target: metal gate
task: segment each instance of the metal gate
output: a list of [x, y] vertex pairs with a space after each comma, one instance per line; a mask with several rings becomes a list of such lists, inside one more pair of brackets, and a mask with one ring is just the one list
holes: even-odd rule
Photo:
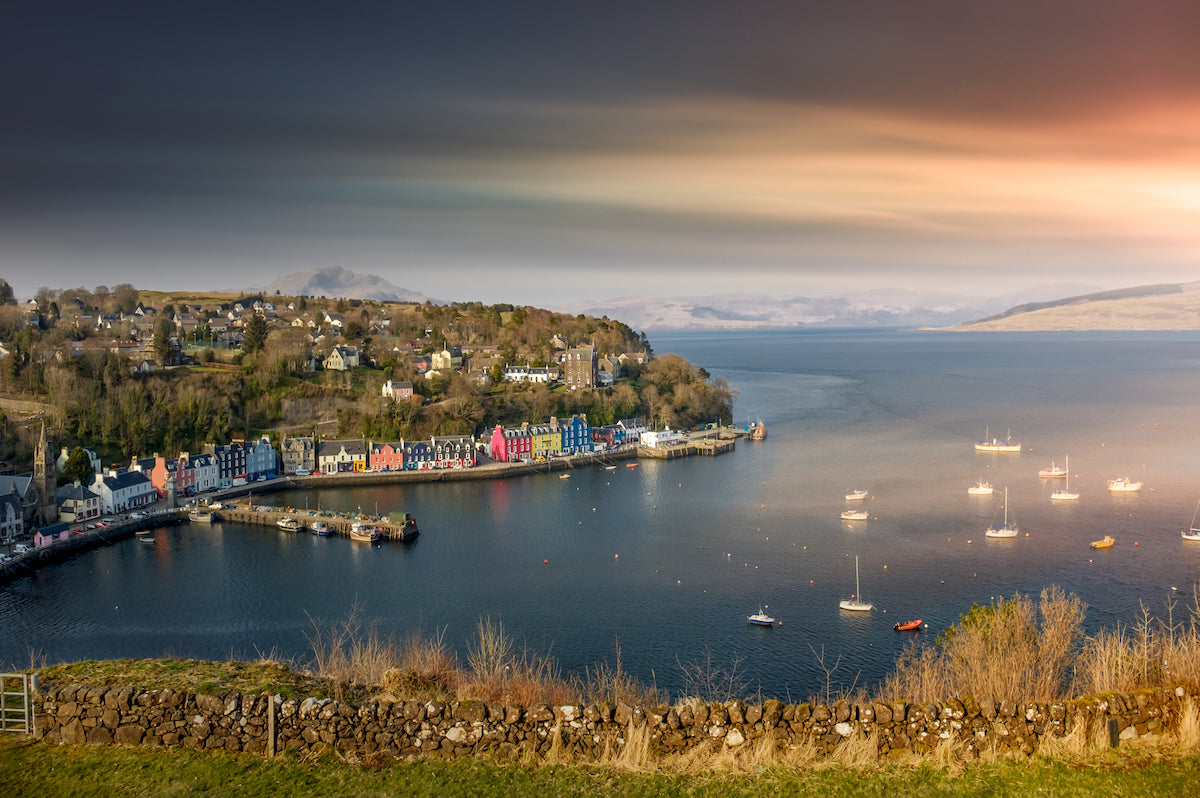
[[30, 694], [30, 676], [26, 674], [12, 673], [2, 673], [0, 677], [0, 732], [11, 732], [29, 734], [33, 732], [33, 715]]

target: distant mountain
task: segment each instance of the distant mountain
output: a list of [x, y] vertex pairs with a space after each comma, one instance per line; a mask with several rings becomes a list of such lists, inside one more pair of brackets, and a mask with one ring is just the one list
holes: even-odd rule
[[355, 273], [338, 266], [331, 266], [285, 275], [261, 289], [264, 293], [273, 294], [277, 291], [282, 295], [339, 298], [367, 299], [381, 301], [417, 302], [435, 301], [424, 295], [401, 288], [376, 275]]
[[1200, 330], [1200, 281], [1183, 284], [1158, 284], [1072, 296], [1052, 301], [1019, 305], [989, 317], [955, 326], [950, 329], [975, 331], [1158, 330]]
[[[558, 311], [619, 319], [635, 329], [743, 329], [773, 327], [821, 327], [948, 326], [999, 313], [1019, 302], [1029, 302], [1030, 293], [984, 298], [937, 292], [904, 291], [879, 289], [840, 296], [808, 297], [787, 297], [752, 294], [729, 294], [663, 299], [623, 298], [576, 304], [553, 308]], [[1036, 291], [1040, 297], [1047, 296], [1050, 289], [1043, 287]], [[1080, 286], [1059, 286], [1060, 290], [1078, 290]]]

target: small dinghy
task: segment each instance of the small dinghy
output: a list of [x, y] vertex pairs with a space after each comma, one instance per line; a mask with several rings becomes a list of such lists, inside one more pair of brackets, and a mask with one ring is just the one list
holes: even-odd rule
[[923, 622], [923, 618], [894, 624], [894, 629], [897, 631], [912, 631], [919, 630]]

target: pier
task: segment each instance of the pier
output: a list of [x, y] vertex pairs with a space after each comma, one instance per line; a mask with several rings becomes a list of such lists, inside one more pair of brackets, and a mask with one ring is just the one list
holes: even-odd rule
[[722, 439], [704, 438], [673, 446], [663, 447], [639, 447], [637, 451], [638, 457], [669, 460], [689, 456], [715, 456], [733, 451], [735, 447], [735, 439]]
[[309, 532], [314, 521], [326, 524], [330, 536], [348, 536], [352, 524], [359, 523], [379, 529], [383, 535], [381, 539], [404, 542], [414, 540], [420, 533], [414, 517], [406, 513], [395, 513], [384, 517], [355, 514], [334, 515], [311, 511], [250, 504], [236, 504], [232, 508], [226, 507], [212, 510], [214, 519], [249, 525], [274, 526], [282, 519], [292, 519], [301, 525], [301, 531]]

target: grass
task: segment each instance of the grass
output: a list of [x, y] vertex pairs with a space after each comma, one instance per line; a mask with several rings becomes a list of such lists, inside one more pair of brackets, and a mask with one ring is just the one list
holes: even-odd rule
[[1003, 760], [968, 766], [954, 772], [931, 765], [858, 768], [841, 766], [813, 769], [766, 765], [751, 774], [729, 771], [692, 773], [627, 770], [609, 766], [576, 766], [532, 767], [475, 760], [382, 762], [366, 767], [332, 758], [265, 760], [251, 755], [106, 746], [49, 746], [0, 737], [0, 781], [4, 794], [35, 798], [134, 795], [150, 798], [198, 795], [255, 797], [260, 796], [398, 795], [413, 796], [712, 796], [716, 798], [787, 795], [856, 796], [974, 796], [1095, 796], [1187, 795], [1200, 783], [1200, 757], [1164, 758], [1138, 748], [1115, 752], [1089, 765], [1037, 758], [1026, 761]]
[[42, 684], [61, 686], [76, 684], [100, 687], [129, 685], [146, 689], [169, 689], [179, 692], [194, 692], [221, 695], [234, 692], [246, 694], [279, 694], [286, 698], [333, 697], [334, 685], [328, 680], [294, 672], [289, 666], [281, 662], [266, 660], [251, 663], [169, 659], [122, 659], [118, 660], [91, 660], [49, 666], [37, 669]]

